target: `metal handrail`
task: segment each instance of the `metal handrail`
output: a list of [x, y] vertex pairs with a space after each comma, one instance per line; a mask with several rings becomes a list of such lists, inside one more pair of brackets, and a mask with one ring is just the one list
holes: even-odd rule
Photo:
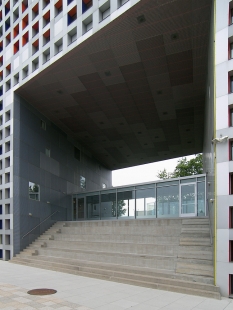
[[28, 232], [22, 237], [22, 239], [32, 232], [32, 231], [38, 227], [53, 215], [60, 212], [60, 210], [59, 212], [58, 210], [54, 212], [47, 217], [41, 222]]
[[206, 199], [207, 203], [208, 213], [209, 224], [210, 230], [210, 240], [211, 246], [213, 243], [213, 238], [212, 234], [211, 225], [210, 214], [209, 203], [208, 199]]

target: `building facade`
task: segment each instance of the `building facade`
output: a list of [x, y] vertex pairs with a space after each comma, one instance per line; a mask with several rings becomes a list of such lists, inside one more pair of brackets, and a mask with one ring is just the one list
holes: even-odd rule
[[233, 37], [232, 18], [232, 12], [233, 5], [232, 1], [220, 1], [216, 0], [216, 23], [215, 27], [216, 45], [215, 67], [216, 73], [216, 138], [228, 136], [227, 140], [220, 143], [216, 143], [216, 220], [216, 270], [216, 279], [217, 283], [221, 288], [223, 295], [227, 296], [232, 293], [233, 288], [232, 283], [233, 268], [232, 263], [232, 216], [232, 174], [233, 170], [232, 163], [232, 139], [233, 135], [232, 128], [232, 90], [232, 41]]
[[215, 245], [215, 279], [225, 297], [233, 292], [233, 249], [231, 229], [233, 224], [232, 217], [233, 168], [232, 164], [233, 84], [232, 52], [233, 48], [233, 2], [228, 0], [162, 0], [57, 0], [2, 0], [0, 6], [0, 191], [0, 258], [6, 260], [11, 258], [31, 242], [38, 232], [31, 239], [24, 235], [48, 216], [54, 213], [53, 220], [68, 220], [72, 218], [71, 194], [75, 192], [90, 191], [111, 187], [111, 170], [203, 152], [205, 172], [207, 176], [207, 209], [211, 220], [212, 234]]

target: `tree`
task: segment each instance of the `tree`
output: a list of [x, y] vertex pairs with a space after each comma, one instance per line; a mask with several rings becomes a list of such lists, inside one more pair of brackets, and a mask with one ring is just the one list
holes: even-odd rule
[[167, 179], [172, 178], [172, 173], [168, 172], [167, 171], [165, 168], [164, 169], [158, 172], [157, 177], [160, 179]]
[[[117, 209], [118, 215], [119, 216], [124, 216], [127, 210], [124, 208], [126, 204], [125, 204], [124, 200], [118, 200], [117, 204], [118, 210]], [[116, 204], [114, 201], [112, 204], [112, 216], [115, 217], [116, 215]]]
[[157, 177], [160, 179], [176, 178], [194, 175], [203, 173], [203, 159], [202, 154], [197, 154], [196, 156], [195, 154], [195, 158], [189, 160], [188, 161], [186, 157], [181, 158], [183, 159], [178, 160], [178, 164], [176, 166], [174, 171], [170, 173], [165, 169], [161, 171], [158, 172]]

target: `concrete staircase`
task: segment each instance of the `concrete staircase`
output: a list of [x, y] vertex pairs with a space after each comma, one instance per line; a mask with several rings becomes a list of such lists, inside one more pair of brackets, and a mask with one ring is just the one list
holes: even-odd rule
[[72, 222], [57, 222], [26, 249], [11, 260], [12, 263], [24, 264], [30, 266], [97, 278], [153, 288], [215, 298], [220, 299], [219, 288], [213, 285], [213, 272], [212, 247], [210, 243], [209, 224], [207, 218], [188, 218], [186, 219], [171, 219], [100, 221]]

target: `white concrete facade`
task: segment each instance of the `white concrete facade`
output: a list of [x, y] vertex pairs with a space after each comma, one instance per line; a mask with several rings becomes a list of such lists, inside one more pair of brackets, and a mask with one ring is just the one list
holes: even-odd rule
[[230, 180], [230, 174], [233, 172], [231, 148], [231, 141], [233, 137], [232, 126], [230, 122], [230, 109], [232, 108], [233, 100], [230, 87], [230, 77], [232, 74], [232, 69], [233, 62], [230, 56], [230, 44], [232, 41], [232, 26], [229, 17], [231, 13], [232, 1], [226, 0], [216, 0], [216, 8], [215, 43], [215, 56], [216, 100], [216, 137], [228, 136], [229, 140], [216, 144], [216, 195], [217, 199], [216, 204], [217, 212], [216, 251], [216, 284], [220, 287], [222, 295], [229, 296], [232, 292], [232, 288], [230, 288], [230, 277], [233, 273], [233, 266], [230, 251], [231, 230], [230, 221], [230, 208], [232, 205], [232, 196]]

